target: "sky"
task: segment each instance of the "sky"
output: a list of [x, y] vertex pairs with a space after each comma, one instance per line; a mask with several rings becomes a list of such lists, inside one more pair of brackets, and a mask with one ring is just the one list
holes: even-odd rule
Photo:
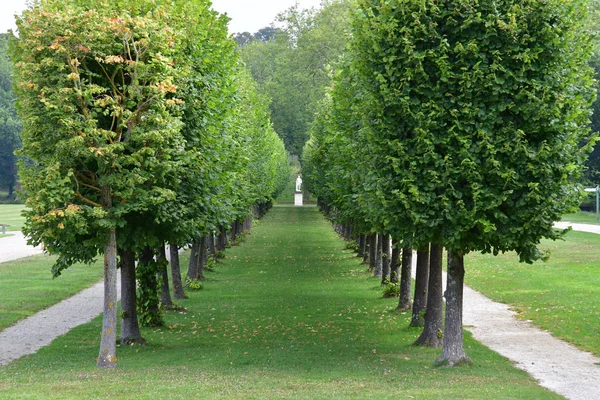
[[[227, 13], [231, 20], [229, 24], [229, 30], [231, 33], [247, 31], [253, 33], [264, 27], [268, 26], [274, 20], [276, 15], [281, 12], [292, 6], [297, 2], [301, 8], [318, 7], [322, 0], [213, 0], [213, 8], [221, 13]], [[16, 29], [14, 22], [14, 14], [23, 11], [26, 7], [27, 0], [0, 0], [0, 32], [5, 32], [9, 29]]]

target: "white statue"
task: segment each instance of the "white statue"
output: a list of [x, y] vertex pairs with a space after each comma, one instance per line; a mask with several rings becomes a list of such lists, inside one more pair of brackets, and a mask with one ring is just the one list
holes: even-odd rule
[[297, 192], [301, 191], [301, 188], [302, 180], [300, 175], [299, 174], [296, 180], [296, 190]]

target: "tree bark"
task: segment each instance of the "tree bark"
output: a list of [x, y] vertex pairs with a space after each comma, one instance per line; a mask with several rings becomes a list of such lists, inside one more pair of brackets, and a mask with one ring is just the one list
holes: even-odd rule
[[414, 344], [417, 345], [431, 347], [439, 347], [442, 342], [442, 324], [443, 300], [442, 277], [442, 263], [443, 247], [440, 245], [431, 243], [427, 305], [424, 321], [424, 330]]
[[412, 269], [412, 249], [406, 247], [402, 249], [402, 261], [400, 281], [400, 291], [398, 307], [396, 307], [400, 310], [405, 310], [411, 308], [411, 289], [412, 279], [411, 275]]
[[200, 243], [200, 239], [196, 239], [192, 245], [188, 267], [187, 276], [188, 278], [193, 280], [197, 279], [198, 271], [198, 256]]
[[376, 265], [377, 242], [378, 242], [376, 233], [370, 233], [369, 236], [369, 270], [374, 271], [376, 267]]
[[172, 307], [174, 305], [171, 298], [167, 267], [168, 263], [166, 256], [165, 244], [163, 243], [158, 249], [158, 254], [159, 272], [161, 284], [161, 302], [162, 306], [168, 307]]
[[400, 269], [400, 249], [398, 245], [398, 241], [394, 239], [392, 247], [392, 253], [390, 267], [391, 271], [390, 276], [390, 280], [392, 283], [396, 283], [399, 281]]
[[[109, 229], [104, 248], [104, 289], [103, 318], [101, 340], [99, 354], [97, 361], [97, 366], [104, 368], [115, 368], [117, 363], [116, 349], [117, 335], [117, 255], [116, 230], [114, 227]], [[102, 206], [106, 210], [112, 209], [112, 200], [110, 188], [104, 185], [101, 189]]]
[[160, 299], [158, 293], [159, 289], [158, 274], [159, 270], [156, 261], [154, 261], [154, 252], [151, 247], [147, 246], [142, 250], [138, 263], [137, 274], [139, 287], [138, 288], [138, 304], [140, 304], [138, 316], [141, 320], [143, 326], [162, 326], [164, 323], [160, 309]]
[[452, 366], [471, 363], [470, 358], [466, 355], [463, 345], [464, 340], [462, 319], [463, 309], [464, 262], [463, 254], [454, 252], [448, 254], [447, 279], [447, 287], [445, 295], [446, 301], [446, 308], [445, 325], [442, 350], [442, 355], [436, 360], [436, 364]]
[[171, 271], [173, 291], [174, 298], [179, 299], [184, 299], [186, 298], [183, 285], [181, 273], [179, 254], [179, 249], [177, 245], [171, 243], [170, 248], [170, 255]]
[[207, 240], [206, 236], [200, 237], [198, 252], [197, 265], [198, 265], [196, 278], [195, 279], [203, 281], [207, 280], [204, 274], [204, 267], [208, 259], [208, 255]]
[[417, 250], [417, 263], [414, 295], [412, 309], [412, 318], [409, 326], [414, 327], [424, 327], [424, 318], [423, 313], [427, 306], [427, 292], [429, 276], [429, 245], [426, 245]]
[[217, 257], [216, 253], [217, 253], [214, 233], [210, 233], [207, 237], [207, 240], [208, 254], [212, 257], [215, 262], [217, 261]]
[[363, 234], [361, 233], [358, 238], [358, 245], [359, 249], [358, 250], [357, 256], [363, 258], [363, 262], [364, 261], [365, 255], [366, 246], [366, 242], [365, 238], [366, 238], [365, 234]]
[[383, 235], [379, 234], [377, 234], [376, 261], [374, 272], [374, 276], [377, 277], [381, 277], [382, 275], [382, 255], [383, 239]]
[[218, 250], [221, 251], [225, 251], [227, 244], [227, 231], [225, 227], [226, 226], [221, 226], [219, 231]]
[[390, 235], [386, 234], [382, 236], [382, 284], [389, 282], [391, 271], [391, 256]]
[[143, 343], [146, 341], [142, 338], [139, 326], [136, 301], [136, 289], [135, 252], [126, 250], [119, 250], [120, 259], [121, 287], [121, 328], [120, 343], [127, 345], [135, 343]]

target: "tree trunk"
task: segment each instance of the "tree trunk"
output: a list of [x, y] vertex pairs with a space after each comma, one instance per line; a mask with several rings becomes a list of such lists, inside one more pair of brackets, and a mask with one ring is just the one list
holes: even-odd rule
[[464, 351], [463, 342], [464, 341], [462, 320], [463, 308], [464, 260], [463, 255], [459, 253], [448, 253], [447, 278], [447, 287], [445, 295], [446, 301], [446, 308], [445, 325], [443, 341], [442, 354], [435, 363], [439, 365], [447, 365], [451, 366], [463, 364], [470, 364], [471, 361]]
[[157, 277], [159, 271], [157, 262], [154, 259], [154, 251], [147, 245], [142, 251], [140, 257], [137, 270], [138, 288], [138, 316], [141, 320], [143, 326], [162, 326], [164, 323], [160, 309], [160, 301], [158, 293], [159, 289], [159, 283]]
[[370, 235], [365, 234], [364, 237], [364, 243], [363, 262], [361, 263], [369, 265], [370, 243]]
[[427, 292], [429, 276], [429, 245], [425, 245], [417, 251], [417, 263], [414, 296], [412, 310], [412, 317], [410, 325], [412, 327], [424, 327], [424, 318], [423, 314], [427, 306]]
[[207, 240], [206, 236], [200, 237], [199, 245], [197, 263], [198, 266], [197, 271], [197, 275], [195, 279], [203, 281], [207, 280], [203, 272], [208, 258]]
[[173, 291], [174, 298], [179, 299], [184, 299], [186, 298], [183, 285], [181, 273], [179, 254], [179, 250], [178, 246], [174, 244], [170, 244], [170, 254], [171, 272]]
[[382, 275], [382, 255], [383, 239], [383, 235], [379, 234], [377, 234], [376, 261], [374, 272], [374, 276], [377, 277], [381, 277]]
[[390, 235], [386, 234], [382, 236], [382, 284], [389, 282], [391, 271], [391, 256]]
[[[101, 340], [99, 354], [97, 361], [97, 366], [104, 368], [115, 368], [117, 363], [116, 349], [117, 335], [117, 255], [116, 230], [114, 227], [109, 229], [104, 248], [104, 289], [103, 318]], [[104, 209], [109, 210], [112, 206], [112, 200], [110, 188], [104, 185], [101, 190], [102, 204]]]
[[227, 244], [227, 231], [225, 227], [226, 226], [221, 226], [220, 229], [219, 233], [218, 248], [219, 251], [225, 251]]
[[398, 309], [403, 310], [411, 308], [411, 289], [412, 279], [411, 275], [412, 269], [412, 249], [406, 247], [402, 249], [402, 261], [400, 281], [400, 291]]
[[399, 282], [400, 268], [400, 249], [398, 245], [398, 241], [394, 239], [392, 247], [392, 253], [390, 267], [391, 271], [390, 276], [390, 282], [395, 283]]
[[376, 267], [376, 265], [377, 242], [378, 242], [376, 233], [373, 233], [369, 234], [369, 269], [370, 271], [374, 271]]
[[166, 256], [165, 244], [164, 243], [158, 248], [158, 252], [159, 258], [158, 257], [159, 268], [158, 266], [161, 285], [161, 302], [162, 306], [168, 307], [172, 307], [174, 305], [171, 298], [167, 267], [168, 263]]
[[216, 263], [217, 259], [216, 253], [217, 253], [214, 233], [210, 233], [207, 238], [208, 252], [208, 253]]
[[366, 242], [365, 238], [366, 238], [365, 234], [363, 234], [361, 233], [358, 238], [358, 247], [359, 247], [358, 251], [357, 256], [363, 258], [363, 262], [365, 258]]
[[135, 252], [124, 250], [119, 250], [120, 259], [121, 287], [121, 330], [120, 343], [127, 345], [146, 342], [141, 335], [138, 319], [136, 303], [136, 289]]
[[414, 344], [417, 345], [431, 347], [439, 347], [442, 342], [442, 322], [443, 300], [442, 277], [442, 264], [443, 246], [431, 243], [431, 245], [427, 305], [424, 321], [424, 330]]
[[196, 239], [192, 245], [188, 267], [187, 276], [189, 279], [196, 280], [198, 273], [198, 256], [200, 243], [200, 239]]

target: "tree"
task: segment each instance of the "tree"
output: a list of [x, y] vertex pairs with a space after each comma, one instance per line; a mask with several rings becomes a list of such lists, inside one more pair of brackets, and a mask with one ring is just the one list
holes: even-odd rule
[[[122, 341], [141, 341], [133, 300], [137, 279], [139, 318], [147, 324], [161, 325], [157, 273], [161, 272], [164, 286], [169, 287], [163, 264], [154, 261], [155, 250], [167, 241], [175, 245], [185, 244], [249, 216], [251, 205], [267, 203], [276, 195], [289, 175], [286, 151], [270, 125], [264, 101], [254, 100], [255, 88], [245, 77], [234, 54], [235, 44], [227, 35], [227, 18], [210, 9], [209, 1], [168, 1], [162, 5], [154, 0], [116, 1], [75, 0], [66, 5], [56, 0], [48, 0], [25, 11], [19, 22], [21, 38], [14, 38], [13, 54], [19, 66], [17, 80], [24, 122], [24, 153], [32, 158], [34, 164], [23, 167], [22, 175], [29, 208], [25, 230], [36, 244], [43, 242], [48, 252], [60, 255], [52, 271], [57, 275], [76, 261], [91, 262], [98, 253], [105, 256], [105, 309], [99, 366], [115, 367], [117, 246], [121, 255], [125, 310]], [[136, 272], [133, 259], [138, 253], [140, 262]]]
[[579, 142], [588, 140], [588, 107], [592, 101], [591, 78], [586, 62], [591, 47], [581, 27], [585, 12], [580, 2], [549, 1], [493, 2], [450, 1], [441, 6], [436, 1], [408, 1], [398, 8], [395, 2], [362, 0], [353, 23], [353, 66], [362, 80], [361, 87], [370, 93], [370, 103], [363, 103], [365, 119], [374, 123], [364, 126], [372, 132], [365, 135], [376, 149], [372, 162], [380, 167], [375, 176], [379, 200], [376, 208], [390, 232], [416, 248], [429, 242], [447, 247], [449, 255], [446, 322], [442, 355], [437, 362], [453, 365], [468, 360], [462, 345], [462, 289], [464, 272], [463, 257], [471, 251], [498, 252], [515, 250], [523, 261], [530, 262], [543, 256], [537, 247], [542, 237], [557, 239], [560, 235], [551, 225], [578, 202], [577, 180], [588, 148], [579, 149]]
[[301, 10], [297, 5], [290, 8], [278, 16], [275, 25], [276, 29], [266, 28], [255, 33], [255, 40], [243, 47], [240, 52], [242, 59], [247, 65], [258, 84], [260, 92], [267, 95], [271, 100], [270, 108], [274, 129], [284, 141], [287, 150], [292, 154], [300, 155], [309, 135], [309, 130], [330, 80], [330, 66], [343, 52], [347, 37], [345, 32], [347, 28], [350, 8], [350, 2], [343, 0], [323, 1], [321, 9]]
[[98, 366], [114, 367], [116, 363], [116, 229], [125, 225], [125, 217], [174, 198], [173, 184], [178, 182], [178, 165], [183, 141], [179, 134], [180, 120], [169, 110], [177, 106], [175, 81], [177, 73], [169, 58], [176, 40], [161, 17], [167, 14], [159, 10], [152, 16], [137, 16], [122, 10], [117, 14], [108, 7], [93, 9], [50, 0], [26, 10], [18, 21], [20, 38], [14, 41], [13, 56], [16, 62], [20, 109], [24, 121], [23, 152], [35, 162], [32, 166], [22, 166], [23, 185], [29, 208], [25, 230], [35, 245], [43, 242], [48, 252], [60, 255], [53, 270], [56, 274], [76, 261], [91, 262], [97, 253], [103, 253], [105, 260], [105, 301], [102, 340]]
[[8, 197], [12, 198], [17, 179], [16, 157], [13, 152], [21, 147], [20, 135], [21, 127], [21, 122], [17, 114], [15, 103], [16, 96], [12, 88], [12, 78], [11, 76], [13, 72], [12, 63], [8, 55], [8, 34], [0, 34], [0, 187], [7, 189]]

